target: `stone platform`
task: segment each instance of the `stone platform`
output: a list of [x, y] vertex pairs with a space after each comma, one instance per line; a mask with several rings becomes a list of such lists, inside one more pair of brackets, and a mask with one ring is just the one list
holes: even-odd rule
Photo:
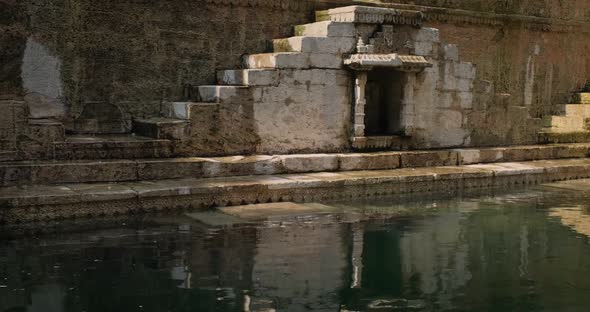
[[122, 214], [178, 210], [205, 210], [212, 207], [229, 207], [249, 204], [290, 201], [295, 202], [312, 202], [372, 196], [458, 190], [476, 188], [533, 184], [590, 177], [590, 159], [573, 159], [551, 160], [421, 168], [405, 168], [389, 170], [372, 170], [306, 173], [214, 178], [193, 178], [147, 181], [121, 182], [117, 183], [41, 185], [0, 188], [0, 220], [3, 224], [78, 218], [89, 218]]
[[201, 157], [179, 158], [87, 160], [69, 161], [34, 161], [0, 162], [0, 187], [12, 186], [74, 183], [123, 182], [192, 178], [207, 178], [318, 172], [335, 172], [365, 170], [388, 170], [402, 168], [467, 165], [471, 164], [577, 158], [586, 158], [590, 153], [590, 143], [560, 144], [483, 148], [388, 152], [327, 154], [268, 155], [216, 157], [206, 158]]

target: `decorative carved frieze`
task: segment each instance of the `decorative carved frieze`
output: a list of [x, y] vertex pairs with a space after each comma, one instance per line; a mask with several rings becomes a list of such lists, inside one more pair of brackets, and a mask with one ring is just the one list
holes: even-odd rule
[[403, 71], [420, 71], [428, 67], [432, 67], [432, 64], [422, 56], [391, 54], [353, 54], [344, 59], [344, 64], [356, 70], [369, 70], [375, 67], [388, 67]]
[[326, 19], [336, 22], [348, 22], [360, 24], [379, 24], [383, 25], [400, 24], [406, 25], [421, 26], [423, 17], [422, 13], [418, 11], [403, 10], [387, 8], [360, 6], [348, 6], [329, 10], [328, 10]]
[[267, 7], [280, 9], [287, 10], [304, 10], [313, 9], [316, 1], [312, 0], [202, 0], [208, 4], [225, 5], [229, 5], [247, 7]]

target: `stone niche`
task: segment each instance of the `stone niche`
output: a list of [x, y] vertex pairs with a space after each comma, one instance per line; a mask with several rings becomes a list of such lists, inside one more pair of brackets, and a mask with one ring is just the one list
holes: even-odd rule
[[357, 150], [376, 150], [465, 146], [470, 144], [470, 132], [463, 122], [469, 116], [473, 102], [473, 84], [475, 77], [475, 67], [470, 63], [460, 61], [458, 48], [454, 45], [441, 43], [438, 29], [422, 27], [422, 13], [417, 11], [355, 6], [328, 10], [327, 14], [332, 22], [354, 23], [357, 42], [355, 52], [344, 56], [343, 63], [352, 73], [354, 81], [354, 97], [352, 105], [351, 147]]
[[365, 115], [364, 121], [365, 127], [365, 132], [367, 136], [376, 136], [403, 135], [403, 128], [401, 122], [401, 115], [403, 96], [403, 91], [407, 78], [404, 72], [389, 70], [382, 68], [378, 68], [367, 73]]
[[413, 110], [413, 94], [411, 90], [415, 87], [412, 83], [416, 74], [422, 72], [425, 68], [432, 67], [431, 63], [421, 56], [392, 54], [374, 54], [374, 45], [364, 45], [360, 37], [357, 49], [358, 54], [354, 54], [345, 59], [343, 63], [354, 71], [355, 79], [355, 93], [353, 107], [353, 125], [352, 146], [356, 149], [400, 149], [402, 138], [410, 136], [413, 125], [413, 120], [410, 115]]

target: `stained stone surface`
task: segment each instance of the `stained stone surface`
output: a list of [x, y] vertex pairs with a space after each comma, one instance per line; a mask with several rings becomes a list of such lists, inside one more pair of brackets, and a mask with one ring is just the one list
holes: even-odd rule
[[[177, 155], [190, 156], [288, 152], [333, 152], [349, 150], [350, 113], [351, 76], [341, 80], [317, 74], [319, 70], [343, 70], [341, 53], [354, 51], [358, 34], [379, 53], [398, 53], [423, 56], [435, 65], [411, 80], [406, 92], [411, 98], [404, 103], [407, 109], [405, 131], [412, 136], [404, 147], [413, 148], [461, 147], [530, 144], [536, 142], [570, 142], [589, 141], [586, 132], [536, 134], [543, 128], [541, 117], [551, 114], [588, 80], [587, 56], [582, 45], [587, 40], [586, 4], [572, 1], [518, 2], [508, 3], [484, 0], [472, 1], [386, 1], [395, 11], [379, 8], [343, 8], [317, 14], [318, 23], [313, 23], [313, 11], [351, 5], [352, 1], [281, 1], [244, 1], [233, 3], [213, 0], [98, 3], [79, 0], [70, 5], [62, 1], [9, 1], [0, 2], [0, 41], [3, 47], [0, 98], [25, 101], [26, 116], [57, 119], [70, 131], [93, 133], [133, 132], [131, 120], [168, 117], [166, 102], [212, 100], [219, 105], [197, 107], [195, 115], [184, 114], [184, 119], [193, 119], [194, 125], [177, 144]], [[0, 138], [4, 149], [18, 149], [18, 158], [47, 158], [48, 142], [36, 143], [32, 139], [13, 148], [19, 134], [2, 128]], [[227, 89], [197, 87], [214, 83], [251, 86], [250, 92], [226, 96]], [[324, 84], [300, 77], [291, 81], [275, 69], [313, 72], [312, 77], [323, 77]], [[3, 117], [10, 115], [10, 107], [0, 106]], [[321, 21], [337, 16], [342, 22]], [[354, 10], [366, 12], [362, 18]]]
[[[590, 160], [586, 159], [560, 160], [504, 163], [422, 168], [406, 168], [391, 170], [352, 171], [307, 173], [270, 176], [250, 176], [200, 179], [193, 178], [153, 181], [140, 181], [112, 183], [41, 185], [0, 188], [0, 222], [5, 223], [51, 220], [62, 218], [83, 217], [184, 209], [202, 210], [212, 207], [227, 207], [227, 212], [247, 219], [272, 214], [280, 215], [289, 210], [304, 212], [331, 210], [324, 206], [287, 204], [279, 202], [289, 201], [300, 203], [391, 194], [426, 193], [436, 191], [453, 193], [464, 189], [533, 184], [574, 179], [590, 178]], [[269, 205], [233, 209], [228, 207], [262, 203]]]
[[[508, 147], [500, 148], [457, 149], [430, 151], [318, 154], [233, 156], [219, 157], [196, 157], [145, 159], [167, 150], [167, 145], [161, 145], [162, 141], [156, 141], [134, 136], [132, 140], [115, 140], [116, 137], [80, 137], [67, 139], [78, 151], [76, 155], [66, 154], [70, 158], [60, 161], [7, 161], [0, 164], [0, 187], [18, 185], [131, 181], [194, 178], [207, 178], [258, 175], [275, 175], [288, 173], [335, 172], [374, 170], [388, 170], [400, 168], [414, 168], [438, 166], [449, 166], [521, 161], [563, 159], [567, 158], [584, 159], [590, 154], [590, 144], [564, 144]], [[91, 153], [98, 153], [107, 155], [112, 158], [133, 158], [137, 156], [141, 159], [73, 160], [73, 156]], [[145, 144], [151, 144], [153, 148], [144, 150]], [[13, 153], [7, 153], [4, 157], [14, 157]]]

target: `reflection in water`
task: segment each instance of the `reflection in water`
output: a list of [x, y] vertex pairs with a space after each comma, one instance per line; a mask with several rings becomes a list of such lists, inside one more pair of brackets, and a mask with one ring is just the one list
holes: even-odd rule
[[5, 240], [0, 245], [0, 311], [307, 311], [531, 311], [548, 310], [587, 311], [590, 306], [590, 282], [587, 278], [590, 268], [589, 224], [590, 216], [585, 214], [587, 195], [546, 189], [536, 189], [526, 191], [457, 200], [425, 200], [400, 204], [398, 199], [380, 199], [335, 205], [352, 209], [354, 213], [326, 215], [220, 226], [208, 226], [206, 220], [199, 221], [185, 216], [160, 218], [115, 228], [74, 234]]

